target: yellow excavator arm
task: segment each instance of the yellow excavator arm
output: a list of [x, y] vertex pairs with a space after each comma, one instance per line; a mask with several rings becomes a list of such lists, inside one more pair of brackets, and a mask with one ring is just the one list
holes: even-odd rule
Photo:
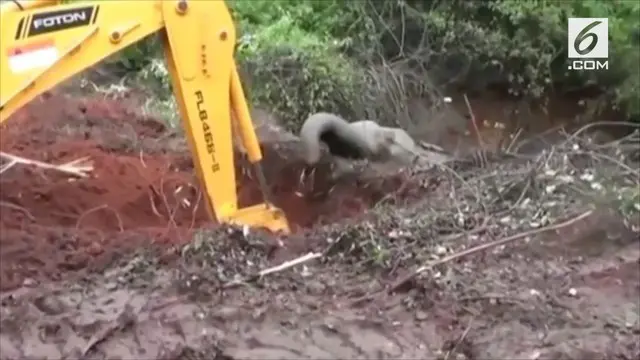
[[[165, 57], [183, 124], [193, 156], [194, 164], [205, 191], [210, 214], [222, 222], [241, 224], [289, 233], [289, 226], [284, 213], [269, 202], [269, 193], [260, 164], [262, 156], [234, 59], [236, 32], [232, 17], [224, 1], [172, 0], [87, 1], [64, 4], [51, 0], [17, 0], [3, 3], [0, 8], [0, 125], [14, 113], [37, 96], [76, 74], [154, 33], [159, 33], [163, 41]], [[245, 208], [238, 208], [232, 129], [234, 120], [250, 161], [255, 164], [256, 174], [265, 195], [265, 203]]]

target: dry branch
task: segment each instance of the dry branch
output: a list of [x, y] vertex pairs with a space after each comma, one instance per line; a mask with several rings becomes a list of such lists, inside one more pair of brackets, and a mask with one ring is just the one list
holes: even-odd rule
[[394, 292], [408, 282], [412, 280], [420, 274], [438, 265], [446, 263], [478, 252], [483, 251], [537, 234], [545, 232], [552, 231], [568, 226], [589, 216], [593, 213], [593, 210], [589, 210], [576, 217], [563, 222], [548, 226], [543, 228], [530, 230], [480, 245], [474, 247], [451, 255], [432, 262], [417, 269], [413, 272], [402, 278], [392, 285], [387, 289], [388, 294]]
[[478, 142], [478, 144], [482, 149], [486, 148], [477, 122], [478, 120], [476, 117], [469, 100], [466, 94], [463, 95], [471, 120]]
[[280, 272], [312, 260], [320, 258], [323, 256], [323, 253], [317, 253], [312, 252], [289, 261], [287, 261], [279, 265], [262, 270], [256, 274], [248, 277], [242, 280], [235, 280], [227, 283], [223, 285], [223, 288], [228, 288], [254, 281], [264, 276]]
[[0, 157], [6, 159], [8, 163], [0, 167], [0, 174], [4, 173], [12, 167], [18, 164], [29, 165], [49, 170], [53, 170], [80, 177], [85, 177], [89, 175], [86, 173], [93, 171], [93, 166], [88, 163], [87, 162], [89, 158], [85, 157], [62, 164], [59, 165], [51, 164], [14, 155], [9, 154], [4, 152], [0, 152]]

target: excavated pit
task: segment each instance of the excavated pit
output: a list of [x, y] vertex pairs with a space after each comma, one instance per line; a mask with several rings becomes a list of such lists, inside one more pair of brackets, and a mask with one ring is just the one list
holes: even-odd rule
[[[127, 102], [100, 99], [78, 100], [50, 94], [34, 101], [6, 122], [0, 134], [0, 150], [15, 155], [51, 163], [63, 163], [87, 156], [91, 159], [94, 169], [87, 178], [78, 178], [57, 172], [24, 165], [17, 165], [0, 175], [0, 282], [2, 290], [16, 287], [28, 279], [46, 277], [59, 280], [63, 273], [100, 267], [125, 253], [150, 244], [174, 244], [188, 241], [193, 230], [213, 225], [206, 211], [193, 170], [193, 164], [182, 138], [156, 120], [138, 115]], [[399, 175], [367, 182], [354, 179], [333, 183], [328, 163], [321, 165], [313, 172], [311, 189], [308, 178], [302, 185], [299, 179], [305, 165], [295, 157], [296, 149], [273, 145], [263, 146], [264, 158], [263, 167], [277, 206], [283, 209], [295, 231], [360, 215], [379, 200], [400, 187], [404, 180]], [[262, 202], [261, 192], [244, 156], [236, 153], [239, 201], [241, 206]], [[404, 197], [412, 190], [405, 186]]]

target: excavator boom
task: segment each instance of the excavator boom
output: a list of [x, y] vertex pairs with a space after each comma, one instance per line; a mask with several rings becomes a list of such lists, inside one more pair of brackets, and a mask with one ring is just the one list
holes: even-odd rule
[[170, 0], [87, 1], [63, 4], [50, 0], [15, 1], [3, 3], [0, 9], [0, 117], [0, 125], [14, 113], [33, 99], [56, 85], [154, 33], [158, 33], [163, 41], [166, 62], [197, 173], [205, 191], [209, 210], [219, 221], [266, 228], [275, 231], [289, 232], [289, 225], [282, 211], [274, 207], [265, 196], [265, 203], [242, 209], [238, 208], [232, 129], [234, 120], [250, 161], [255, 164], [264, 195], [268, 193], [260, 165], [262, 156], [234, 59], [236, 35], [233, 19], [224, 1]]

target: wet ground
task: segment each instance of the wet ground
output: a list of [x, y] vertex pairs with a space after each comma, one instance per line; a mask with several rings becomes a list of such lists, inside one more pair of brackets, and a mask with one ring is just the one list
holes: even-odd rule
[[[158, 122], [138, 116], [125, 103], [102, 100], [72, 100], [56, 95], [38, 100], [9, 120], [0, 134], [0, 151], [56, 163], [90, 155], [96, 170], [84, 180], [19, 165], [0, 175], [0, 283], [2, 287], [0, 330], [0, 359], [63, 358], [253, 359], [400, 358], [469, 359], [506, 358], [541, 359], [631, 359], [640, 357], [640, 262], [639, 236], [615, 209], [584, 199], [528, 195], [512, 204], [503, 197], [498, 201], [471, 200], [478, 192], [490, 194], [486, 180], [461, 179], [438, 172], [332, 183], [323, 168], [318, 170], [312, 190], [298, 182], [302, 165], [295, 157], [296, 149], [266, 147], [266, 173], [276, 195], [276, 204], [285, 210], [296, 230], [293, 235], [280, 237], [210, 224], [203, 207], [189, 157], [181, 140]], [[241, 201], [248, 204], [260, 199], [242, 156], [238, 155]], [[461, 257], [453, 255], [533, 228], [538, 230], [507, 243]], [[293, 267], [260, 276], [260, 271], [311, 252], [317, 258]], [[586, 215], [557, 229], [546, 231], [542, 228], [581, 215]], [[415, 277], [406, 277], [424, 264], [433, 264]], [[525, 175], [499, 180], [512, 184]], [[506, 216], [524, 221], [507, 223]], [[527, 208], [523, 199], [538, 205]]]

